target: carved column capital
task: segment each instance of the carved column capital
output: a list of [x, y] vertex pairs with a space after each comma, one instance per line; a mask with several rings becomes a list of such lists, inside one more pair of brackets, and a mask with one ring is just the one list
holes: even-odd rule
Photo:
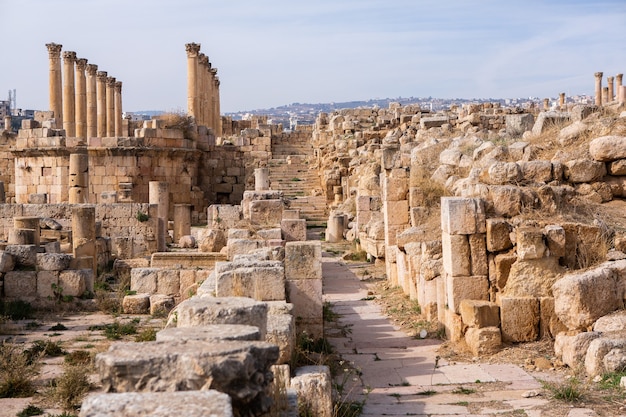
[[59, 58], [61, 53], [62, 45], [60, 44], [52, 43], [48, 43], [50, 44], [46, 44], [47, 49], [48, 49], [50, 59], [51, 58]]
[[202, 65], [206, 66], [208, 63], [208, 56], [202, 53], [200, 53], [198, 57], [198, 61], [200, 65]]
[[92, 76], [96, 75], [96, 74], [98, 67], [96, 64], [87, 64], [86, 68], [87, 74]]
[[65, 62], [72, 63], [74, 63], [76, 60], [76, 53], [72, 51], [64, 51], [62, 55]]
[[594, 72], [594, 76], [597, 78], [602, 78], [603, 74], [603, 72], [596, 72], [595, 74]]
[[114, 77], [108, 77], [107, 76], [106, 81], [107, 86], [113, 87], [115, 86], [116, 78]]
[[621, 72], [619, 75], [618, 73], [615, 77], [617, 81], [617, 82], [621, 83], [623, 78], [623, 74]]
[[120, 81], [116, 81], [114, 84], [115, 91], [119, 93], [121, 93], [122, 89], [122, 82]]
[[195, 43], [187, 43], [189, 44], [185, 44], [185, 46], [188, 57], [195, 57], [199, 53], [201, 46], [202, 45]]
[[82, 71], [84, 71], [86, 68], [88, 60], [84, 58], [78, 58], [76, 61], [76, 69]]
[[608, 76], [607, 79], [608, 82], [610, 83], [614, 81], [614, 77], [612, 76]]
[[96, 75], [98, 80], [101, 81], [106, 81], [108, 75], [106, 71], [97, 71]]

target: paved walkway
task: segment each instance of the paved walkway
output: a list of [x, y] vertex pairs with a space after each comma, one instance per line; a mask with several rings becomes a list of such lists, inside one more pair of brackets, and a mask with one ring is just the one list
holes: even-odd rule
[[546, 397], [534, 396], [541, 391], [541, 384], [532, 376], [516, 365], [504, 364], [448, 364], [443, 359], [437, 360], [437, 349], [441, 341], [432, 339], [419, 340], [408, 336], [388, 320], [374, 300], [369, 300], [367, 287], [340, 259], [324, 253], [323, 262], [324, 290], [324, 300], [330, 302], [333, 311], [340, 316], [336, 323], [327, 324], [326, 337], [346, 362], [358, 370], [335, 381], [344, 385], [344, 394], [356, 400], [366, 400], [363, 416], [495, 416], [522, 416], [535, 417], [558, 416], [595, 416], [591, 410], [571, 409], [566, 404], [564, 413], [555, 411]]

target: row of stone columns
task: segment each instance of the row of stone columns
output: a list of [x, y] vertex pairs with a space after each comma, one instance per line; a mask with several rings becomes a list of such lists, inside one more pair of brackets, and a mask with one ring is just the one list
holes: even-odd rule
[[195, 120], [198, 125], [203, 125], [212, 128], [216, 136], [221, 136], [222, 130], [221, 126], [220, 103], [219, 89], [220, 83], [217, 73], [217, 69], [212, 67], [207, 56], [200, 52], [201, 45], [194, 43], [185, 44], [187, 55], [188, 79], [187, 93], [188, 99], [188, 112]]
[[51, 43], [46, 45], [49, 55], [49, 103], [58, 127], [62, 125], [68, 137], [105, 137], [122, 136], [122, 100], [121, 96], [122, 84], [113, 77], [109, 77], [106, 71], [98, 71], [98, 65], [88, 64], [87, 59], [76, 57], [76, 53], [71, 51], [64, 51], [62, 55], [63, 59], [63, 66], [61, 66], [61, 53], [62, 45]]
[[603, 72], [597, 72], [594, 74], [595, 78], [595, 105], [600, 106], [616, 100], [622, 105], [626, 100], [626, 86], [622, 85], [623, 78], [623, 74], [617, 74], [615, 77], [611, 76], [607, 76], [607, 87], [603, 87], [602, 84]]

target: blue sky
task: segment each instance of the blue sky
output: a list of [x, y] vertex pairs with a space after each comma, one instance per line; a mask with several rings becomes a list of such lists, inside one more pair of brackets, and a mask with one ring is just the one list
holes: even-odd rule
[[123, 82], [124, 109], [130, 111], [153, 109], [184, 110], [186, 105], [186, 62], [184, 43], [197, 42], [220, 72], [222, 112], [272, 107], [295, 102], [310, 103], [393, 97], [428, 96], [450, 98], [556, 97], [561, 91], [570, 94], [593, 94], [594, 72], [603, 71], [607, 76], [626, 71], [626, 1], [543, 1], [447, 0], [433, 1], [409, 0], [271, 0], [266, 2], [250, 0], [0, 0], [0, 35], [3, 41], [0, 71], [0, 98], [6, 99], [8, 89], [17, 89], [18, 107], [48, 109], [48, 61], [45, 43], [63, 43], [63, 50], [73, 51]]

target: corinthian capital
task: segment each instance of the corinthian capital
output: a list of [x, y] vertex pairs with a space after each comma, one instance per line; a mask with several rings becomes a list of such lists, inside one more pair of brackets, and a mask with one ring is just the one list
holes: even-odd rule
[[51, 58], [59, 58], [61, 53], [62, 45], [60, 44], [52, 43], [48, 43], [50, 44], [46, 44], [47, 49], [48, 49], [50, 59]]
[[188, 57], [195, 57], [199, 53], [201, 45], [196, 43], [187, 43], [189, 44], [185, 44], [185, 46]]

